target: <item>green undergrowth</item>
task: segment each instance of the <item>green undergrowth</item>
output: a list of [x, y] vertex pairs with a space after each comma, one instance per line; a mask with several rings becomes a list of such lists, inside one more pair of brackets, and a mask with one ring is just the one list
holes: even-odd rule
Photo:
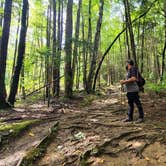
[[146, 91], [153, 91], [157, 93], [164, 92], [166, 92], [166, 83], [162, 82], [164, 83], [155, 83], [157, 84], [153, 83], [147, 83], [146, 87], [144, 87], [148, 90]]
[[19, 106], [25, 105], [32, 104], [42, 100], [44, 101], [44, 97], [42, 93], [35, 93], [31, 95], [25, 98], [26, 99], [21, 99], [21, 98], [17, 100], [16, 104], [14, 105], [17, 107], [21, 107]]

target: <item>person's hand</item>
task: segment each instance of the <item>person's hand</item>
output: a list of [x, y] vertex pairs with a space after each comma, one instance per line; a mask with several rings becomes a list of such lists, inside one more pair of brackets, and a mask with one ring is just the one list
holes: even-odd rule
[[121, 85], [125, 84], [125, 80], [120, 80], [120, 84], [123, 84]]

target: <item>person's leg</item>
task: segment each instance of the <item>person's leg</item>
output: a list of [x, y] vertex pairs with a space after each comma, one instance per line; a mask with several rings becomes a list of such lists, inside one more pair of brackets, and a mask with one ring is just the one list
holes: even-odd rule
[[129, 92], [128, 94], [127, 92], [128, 104], [129, 108], [128, 111], [128, 117], [130, 120], [134, 120], [133, 119], [134, 105], [133, 94]]
[[135, 97], [134, 101], [137, 106], [139, 113], [139, 118], [143, 119], [144, 118], [144, 114], [142, 104], [140, 100], [140, 98], [138, 92], [136, 92], [135, 95]]

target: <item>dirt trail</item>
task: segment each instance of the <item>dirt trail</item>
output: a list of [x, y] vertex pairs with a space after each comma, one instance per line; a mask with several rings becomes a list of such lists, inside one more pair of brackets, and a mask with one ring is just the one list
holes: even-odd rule
[[[114, 89], [111, 93], [104, 96], [100, 99], [94, 100], [91, 105], [84, 107], [80, 107], [78, 101], [74, 100], [65, 107], [63, 108], [55, 109], [55, 105], [54, 102], [50, 112], [46, 114], [42, 113], [43, 117], [47, 116], [52, 117], [59, 121], [59, 127], [57, 136], [56, 136], [48, 147], [46, 153], [43, 158], [38, 161], [33, 165], [38, 166], [62, 166], [60, 165], [69, 166], [82, 166], [86, 165], [99, 166], [127, 166], [131, 165], [154, 166], [158, 165], [162, 166], [166, 165], [166, 110], [164, 106], [166, 103], [166, 97], [158, 98], [153, 96], [153, 100], [149, 98], [149, 95], [145, 94], [142, 97], [143, 104], [146, 118], [144, 123], [140, 124], [122, 122], [126, 115], [126, 103], [121, 104], [120, 99], [120, 94], [116, 93], [118, 89]], [[25, 137], [28, 141], [28, 136], [26, 134], [19, 139], [17, 139], [14, 146], [15, 150], [10, 150], [8, 152], [2, 152], [0, 159], [0, 164], [4, 159], [8, 159], [9, 154], [14, 154], [13, 151], [17, 154], [17, 147], [20, 146], [19, 140], [22, 144]], [[40, 133], [40, 137], [44, 136], [45, 125], [38, 126], [38, 132], [33, 129], [37, 138], [38, 133], [42, 131], [43, 135]], [[29, 141], [30, 142], [26, 142], [26, 148], [31, 147], [34, 142]], [[138, 115], [136, 110], [135, 111], [135, 120]], [[19, 147], [19, 152], [22, 150]], [[39, 141], [39, 138], [35, 139]]]
[[[164, 157], [166, 154], [166, 141], [164, 135], [166, 134], [165, 127], [165, 119], [166, 115], [165, 110], [163, 110], [159, 107], [161, 111], [158, 115], [162, 115], [159, 123], [156, 123], [156, 116], [152, 117], [154, 113], [159, 111], [154, 107], [150, 107], [151, 111], [155, 111], [153, 113], [149, 112], [147, 103], [149, 100], [144, 94], [143, 101], [145, 112], [147, 119], [143, 124], [127, 123], [122, 122], [122, 120], [125, 116], [126, 112], [125, 110], [126, 106], [121, 104], [119, 100], [120, 98], [119, 93], [113, 93], [101, 99], [96, 100], [89, 106], [81, 109], [77, 108], [68, 114], [65, 114], [59, 119], [60, 123], [60, 128], [58, 133], [58, 137], [53, 141], [47, 149], [47, 153], [45, 154], [44, 158], [36, 164], [40, 166], [47, 165], [69, 165], [73, 166], [78, 165], [97, 165], [111, 166], [116, 165], [116, 166], [133, 165], [166, 165], [166, 160]], [[86, 153], [89, 154], [85, 157], [84, 161], [81, 159]], [[163, 98], [163, 103], [161, 104], [166, 104], [166, 102]], [[137, 115], [138, 116], [135, 110], [135, 119]], [[160, 106], [163, 108], [163, 105]], [[152, 104], [151, 102], [148, 104]]]

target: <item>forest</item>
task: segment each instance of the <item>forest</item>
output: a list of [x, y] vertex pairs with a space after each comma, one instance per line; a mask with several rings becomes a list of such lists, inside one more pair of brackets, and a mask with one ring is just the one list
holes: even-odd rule
[[[166, 61], [166, 0], [0, 0], [0, 155], [0, 166], [28, 165], [61, 165], [82, 166], [87, 165], [98, 166], [102, 165], [106, 166], [143, 165], [165, 165], [166, 145], [166, 132]], [[127, 99], [123, 87], [119, 82], [126, 78], [126, 61], [132, 59], [136, 68], [145, 80], [144, 92], [140, 96], [145, 114], [145, 122], [140, 124], [124, 124], [122, 120], [127, 112]], [[138, 114], [135, 110], [134, 117]]]

